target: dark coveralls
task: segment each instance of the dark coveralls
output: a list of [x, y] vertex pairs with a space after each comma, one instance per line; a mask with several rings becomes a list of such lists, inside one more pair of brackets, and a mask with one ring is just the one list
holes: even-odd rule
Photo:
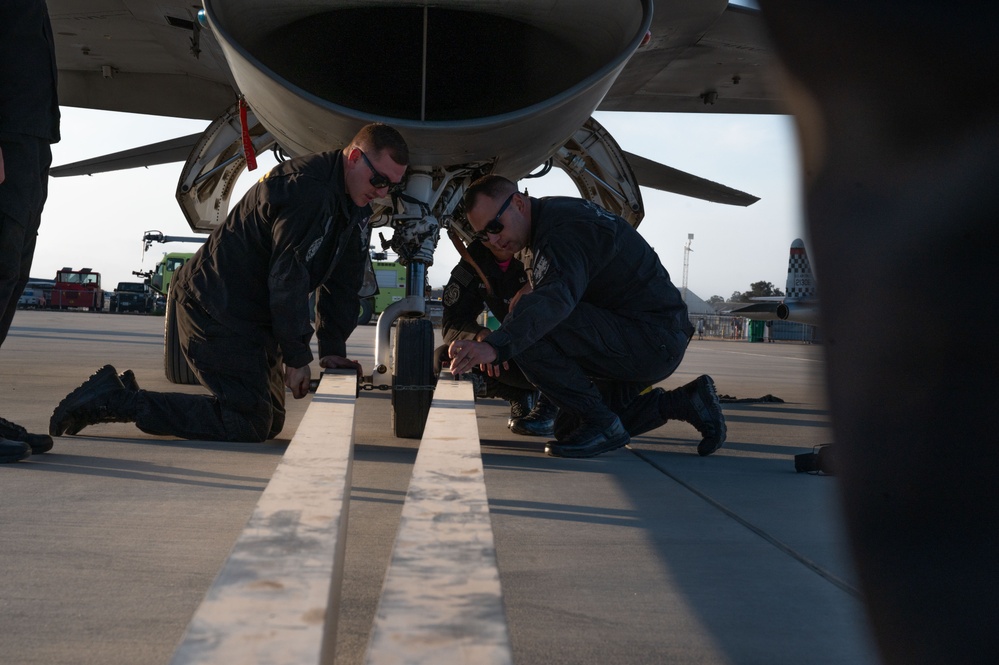
[[[523, 263], [515, 258], [511, 259], [508, 269], [504, 272], [497, 263], [493, 254], [479, 241], [473, 241], [468, 247], [469, 254], [485, 275], [492, 289], [492, 294], [488, 293], [485, 285], [479, 275], [468, 261], [462, 259], [453, 270], [443, 293], [442, 335], [445, 346], [458, 339], [473, 339], [484, 328], [476, 321], [485, 304], [501, 323], [505, 320], [509, 311], [510, 301], [528, 281]], [[496, 393], [497, 383], [523, 390], [535, 390], [515, 364], [511, 362], [510, 368], [501, 372], [500, 376], [496, 378], [483, 375], [488, 396]]]
[[649, 422], [662, 423], [656, 395], [637, 397], [644, 388], [669, 376], [680, 364], [693, 331], [684, 301], [653, 249], [627, 222], [592, 203], [574, 197], [531, 198], [531, 263], [533, 292], [521, 298], [515, 311], [485, 341], [496, 349], [498, 363], [514, 357], [525, 375], [568, 416], [604, 427], [609, 425], [615, 412], [630, 432]]
[[260, 441], [277, 435], [285, 422], [285, 393], [283, 363], [297, 369], [313, 361], [308, 295], [318, 288], [316, 324], [320, 355], [346, 356], [346, 340], [357, 325], [360, 289], [368, 254], [370, 206], [357, 207], [346, 194], [340, 152], [326, 152], [293, 159], [278, 166], [252, 187], [200, 250], [176, 273], [170, 292], [176, 312], [180, 347], [200, 382], [212, 392], [212, 396], [139, 391], [136, 424], [144, 432], [201, 440]]
[[47, 195], [48, 171], [51, 161], [50, 143], [59, 142], [59, 112], [56, 87], [57, 73], [51, 27], [45, 3], [41, 0], [1, 0], [0, 5], [0, 149], [3, 155], [6, 177], [0, 185], [0, 345], [6, 339], [19, 299], [28, 280], [42, 211]]

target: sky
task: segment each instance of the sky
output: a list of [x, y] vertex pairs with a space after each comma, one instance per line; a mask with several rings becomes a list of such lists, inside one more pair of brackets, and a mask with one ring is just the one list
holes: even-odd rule
[[[753, 282], [764, 280], [784, 289], [789, 245], [803, 234], [799, 170], [792, 121], [789, 116], [760, 116], [715, 114], [604, 113], [595, 115], [623, 149], [762, 198], [747, 208], [710, 203], [642, 187], [646, 214], [638, 230], [656, 250], [677, 286], [682, 286], [684, 249], [692, 232], [687, 288], [702, 298], [748, 291]], [[194, 251], [196, 245], [180, 243], [155, 244], [143, 256], [142, 235], [150, 229], [176, 236], [193, 236], [176, 201], [175, 190], [182, 163], [83, 176], [51, 178], [31, 274], [35, 278], [53, 279], [58, 269], [88, 267], [101, 273], [104, 288], [111, 291], [118, 281], [136, 281], [133, 271], [150, 270], [166, 251]], [[53, 165], [60, 165], [201, 131], [208, 122], [62, 107], [62, 141], [53, 146]], [[579, 196], [574, 184], [559, 170], [554, 168], [547, 177], [520, 181], [532, 196], [564, 195]], [[459, 256], [443, 233], [428, 280], [434, 288], [442, 288]], [[231, 205], [275, 162], [267, 153], [256, 172], [241, 175]]]

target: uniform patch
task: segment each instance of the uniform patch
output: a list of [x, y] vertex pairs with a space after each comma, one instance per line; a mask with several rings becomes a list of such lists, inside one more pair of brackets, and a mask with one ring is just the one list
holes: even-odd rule
[[616, 216], [600, 206], [589, 200], [586, 200], [582, 203], [599, 217], [611, 220], [615, 220]]
[[[451, 274], [452, 278], [466, 287], [470, 285], [473, 279], [473, 276], [472, 272], [464, 267], [467, 265], [463, 262], [461, 262], [453, 269]], [[475, 280], [478, 276], [474, 276]]]
[[539, 284], [542, 281], [550, 266], [549, 261], [546, 256], [539, 254], [535, 260], [532, 273], [533, 280], [532, 280], [535, 285]]
[[444, 306], [452, 306], [459, 300], [461, 293], [460, 287], [455, 283], [451, 283], [446, 288], [443, 295], [442, 300]]
[[307, 262], [311, 261], [320, 248], [323, 241], [323, 237], [320, 237], [311, 244], [308, 249], [306, 253], [305, 260]]

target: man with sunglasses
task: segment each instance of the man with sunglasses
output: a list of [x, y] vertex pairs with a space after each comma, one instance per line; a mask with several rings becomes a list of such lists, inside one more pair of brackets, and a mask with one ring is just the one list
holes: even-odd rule
[[563, 457], [591, 457], [626, 445], [631, 437], [675, 419], [693, 424], [703, 438], [696, 448], [701, 456], [710, 455], [725, 442], [726, 425], [712, 379], [704, 374], [689, 384], [670, 391], [645, 389], [671, 375], [682, 360], [693, 331], [683, 300], [652, 248], [626, 221], [587, 201], [570, 197], [533, 198], [519, 192], [513, 181], [491, 174], [471, 184], [464, 197], [465, 213], [478, 237], [503, 250], [515, 253], [529, 250], [533, 291], [521, 297], [500, 328], [480, 341], [454, 341], [449, 348], [452, 371], [461, 374], [478, 365], [498, 364], [513, 358], [530, 381], [561, 409], [545, 453]]
[[[511, 306], [525, 287], [529, 286], [524, 264], [512, 254], [477, 240], [462, 249], [462, 260], [452, 269], [450, 278], [443, 292], [442, 338], [445, 344], [440, 350], [445, 351], [450, 343], [459, 339], [481, 341], [492, 331], [479, 323], [478, 319], [486, 306], [499, 322], [505, 321]], [[508, 426], [514, 433], [531, 436], [551, 436], [557, 408], [528, 381], [515, 363], [501, 366], [488, 366], [479, 372], [483, 380], [486, 397], [497, 397], [510, 402], [510, 415]]]
[[368, 259], [370, 203], [401, 182], [410, 159], [406, 142], [396, 130], [379, 122], [363, 127], [345, 149], [294, 158], [278, 165], [253, 186], [191, 260], [176, 273], [171, 285], [169, 306], [175, 310], [179, 345], [193, 373], [212, 396], [139, 390], [134, 381], [122, 382], [116, 369], [107, 364], [61, 402], [50, 419], [50, 435], [75, 434], [92, 423], [133, 422], [144, 432], [190, 439], [260, 442], [278, 435], [284, 425], [286, 387], [297, 400], [308, 394], [313, 356], [309, 345], [313, 333], [308, 303], [310, 292], [317, 291], [316, 322], [321, 368], [361, 368], [357, 362], [346, 358], [346, 340], [357, 325], [360, 288]]

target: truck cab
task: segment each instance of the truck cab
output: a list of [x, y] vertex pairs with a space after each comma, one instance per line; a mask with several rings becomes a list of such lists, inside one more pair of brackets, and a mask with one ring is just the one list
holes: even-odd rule
[[57, 271], [48, 306], [55, 309], [82, 308], [101, 312], [104, 308], [104, 292], [101, 287], [101, 278], [100, 273], [92, 271], [89, 267], [75, 270], [69, 266]]
[[110, 299], [110, 312], [134, 312], [147, 313], [153, 310], [153, 295], [145, 283], [141, 282], [119, 282]]
[[191, 253], [171, 252], [169, 253], [164, 253], [163, 257], [149, 276], [149, 284], [152, 289], [158, 293], [165, 296], [168, 292], [174, 273], [189, 260], [195, 255]]

